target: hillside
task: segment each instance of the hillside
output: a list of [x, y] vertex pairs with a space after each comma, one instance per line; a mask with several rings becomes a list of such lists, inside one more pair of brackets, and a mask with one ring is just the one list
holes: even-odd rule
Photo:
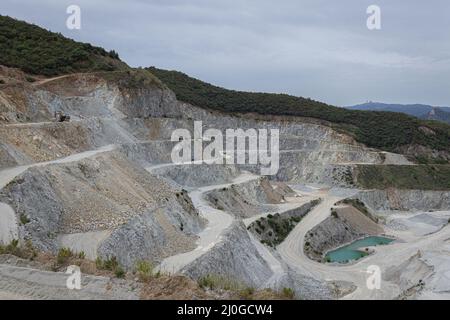
[[108, 52], [102, 48], [96, 47], [86, 43], [82, 43], [66, 38], [60, 34], [50, 32], [37, 26], [5, 16], [0, 15], [0, 64], [5, 66], [19, 68], [28, 73], [40, 75], [50, 76], [75, 72], [94, 71], [111, 71], [125, 68], [126, 64], [121, 61], [117, 53], [113, 50]]
[[450, 167], [447, 165], [419, 165], [415, 166], [401, 165], [358, 165], [356, 171], [356, 179], [359, 187], [367, 189], [382, 189], [387, 188], [410, 189], [415, 186], [420, 185], [421, 190], [450, 190]]
[[[435, 108], [434, 108], [429, 112], [421, 117], [422, 119], [435, 120], [444, 122], [450, 124], [450, 112], [450, 108], [441, 108], [437, 107]], [[449, 111], [445, 111], [448, 109]]]
[[[137, 71], [140, 78], [159, 83], [150, 73], [155, 75], [176, 94], [178, 99], [200, 107], [235, 113], [257, 113], [267, 115], [282, 115], [314, 118], [326, 123], [335, 129], [353, 136], [357, 141], [374, 148], [407, 154], [413, 157], [420, 157], [421, 162], [432, 160], [441, 163], [450, 159], [450, 126], [433, 121], [422, 121], [413, 117], [400, 113], [349, 110], [328, 105], [314, 100], [282, 94], [243, 92], [224, 89], [190, 77], [180, 72], [151, 68]], [[133, 71], [120, 59], [115, 51], [108, 52], [101, 48], [72, 40], [34, 25], [5, 16], [0, 16], [0, 65], [18, 68], [29, 74], [51, 76], [79, 72], [102, 71], [104, 78], [113, 78], [119, 82], [123, 82], [122, 75], [129, 78], [129, 73]], [[138, 86], [144, 82], [136, 80], [133, 72], [133, 86]], [[110, 73], [121, 69], [127, 72]]]
[[400, 113], [381, 111], [367, 111], [349, 110], [328, 105], [314, 100], [282, 94], [244, 92], [224, 89], [193, 78], [180, 72], [174, 71], [169, 71], [153, 67], [147, 68], [174, 91], [178, 99], [194, 105], [227, 112], [250, 113], [307, 117], [319, 119], [330, 122], [332, 127], [354, 136], [356, 140], [368, 146], [385, 150], [398, 152], [408, 146], [417, 145], [447, 153], [450, 151], [450, 126], [440, 124], [436, 122], [422, 121], [411, 116]]
[[348, 109], [354, 110], [377, 111], [382, 111], [399, 112], [411, 115], [421, 119], [428, 120], [435, 120], [450, 123], [450, 107], [434, 107], [429, 105], [417, 104], [410, 104], [406, 105], [402, 104], [390, 104], [374, 102], [368, 102], [362, 104], [346, 107]]

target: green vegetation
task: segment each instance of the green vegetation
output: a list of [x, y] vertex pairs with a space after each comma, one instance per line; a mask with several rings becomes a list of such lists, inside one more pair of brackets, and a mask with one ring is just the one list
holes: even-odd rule
[[[0, 16], [0, 64], [10, 67], [16, 67], [28, 73], [50, 76], [75, 72], [98, 71], [111, 71], [125, 68], [126, 66], [119, 58], [117, 53], [113, 51], [108, 52], [102, 48], [96, 47], [86, 43], [82, 43], [69, 39], [58, 33], [54, 33], [34, 25], [5, 16]], [[34, 81], [33, 77], [29, 77], [28, 81]]]
[[215, 274], [209, 274], [200, 278], [197, 282], [200, 288], [204, 290], [209, 290], [221, 292], [222, 291], [227, 291], [231, 293], [232, 299], [240, 299], [249, 300], [254, 299], [258, 300], [279, 299], [295, 299], [295, 292], [290, 288], [284, 288], [278, 292], [271, 289], [255, 290], [255, 288], [249, 286], [239, 281], [233, 279], [228, 276], [226, 276]]
[[[163, 89], [165, 84], [176, 93], [178, 99], [198, 106], [226, 112], [241, 113], [255, 113], [263, 115], [297, 116], [307, 118], [311, 121], [327, 124], [337, 130], [348, 134], [367, 146], [401, 153], [406, 150], [406, 146], [425, 146], [426, 150], [413, 155], [422, 163], [448, 163], [444, 156], [429, 151], [429, 149], [450, 152], [450, 126], [436, 121], [425, 121], [402, 113], [352, 110], [331, 106], [311, 99], [282, 94], [246, 92], [229, 90], [212, 85], [190, 77], [180, 72], [163, 70], [152, 67], [145, 69], [132, 69], [122, 62], [115, 51], [108, 52], [102, 48], [72, 40], [34, 25], [5, 16], [0, 16], [0, 65], [19, 68], [29, 74], [51, 76], [76, 72], [99, 72], [106, 80], [116, 81], [121, 88], [139, 89], [155, 85]], [[27, 76], [27, 81], [35, 81], [35, 77]]]
[[163, 70], [152, 67], [148, 69], [167, 85], [177, 96], [179, 100], [195, 105], [225, 112], [248, 113], [255, 113], [267, 115], [278, 115], [295, 116], [319, 119], [329, 124], [337, 130], [351, 135], [358, 141], [368, 146], [389, 151], [399, 151], [401, 146], [414, 145], [421, 145], [438, 150], [450, 151], [450, 126], [436, 121], [424, 121], [402, 113], [375, 111], [362, 111], [339, 108], [306, 98], [292, 96], [285, 94], [258, 93], [229, 90], [212, 85], [190, 77], [180, 72]]
[[284, 241], [284, 240], [292, 230], [295, 226], [298, 223], [291, 217], [292, 218], [283, 219], [279, 214], [275, 214], [273, 218], [272, 219], [268, 219], [268, 223], [270, 227], [273, 231], [273, 235], [276, 235], [271, 243], [274, 247]]
[[57, 258], [57, 262], [60, 266], [61, 265], [65, 263], [71, 258], [75, 255], [74, 254], [69, 248], [62, 248], [58, 251]]
[[294, 299], [295, 295], [294, 291], [293, 290], [293, 289], [286, 287], [285, 286], [282, 290], [282, 295], [287, 299]]
[[13, 240], [12, 240], [10, 244], [6, 245], [0, 245], [0, 255], [3, 254], [8, 254], [16, 256], [23, 259], [27, 259], [32, 260], [37, 256], [37, 252], [30, 241], [26, 241], [24, 245], [19, 245], [19, 240], [15, 239]]
[[263, 217], [250, 224], [246, 229], [250, 231], [258, 238], [260, 242], [268, 246], [274, 247], [283, 242], [289, 234], [308, 212], [314, 207], [321, 202], [317, 199], [310, 201], [310, 207], [305, 211], [298, 211], [286, 212], [282, 214], [278, 213], [272, 214], [268, 214], [267, 217]]
[[246, 299], [244, 300], [252, 299], [255, 293], [255, 289], [244, 284], [240, 282], [225, 276], [213, 274], [209, 274], [202, 277], [198, 280], [198, 284], [200, 288], [204, 289], [213, 290], [224, 290], [233, 292], [241, 299]]
[[159, 273], [158, 271], [155, 275], [154, 271], [154, 267], [152, 263], [147, 261], [138, 261], [136, 264], [136, 271], [140, 280], [144, 282], [148, 281], [149, 280], [153, 277], [159, 277]]
[[335, 208], [331, 208], [331, 216], [334, 218], [339, 218], [338, 214]]
[[124, 278], [126, 274], [125, 270], [119, 266], [118, 265], [114, 271], [115, 276], [118, 278]]
[[29, 217], [28, 219], [27, 215], [23, 214], [21, 214], [19, 219], [21, 224], [24, 225], [30, 222]]
[[348, 198], [337, 203], [337, 204], [341, 204], [341, 203], [353, 206], [355, 208], [372, 220], [376, 223], [380, 222], [379, 221], [378, 217], [375, 216], [371, 214], [365, 204], [365, 203], [358, 199], [354, 199]]
[[274, 214], [275, 215], [270, 215], [266, 218], [262, 218], [256, 221], [249, 226], [248, 229], [256, 232], [258, 237], [262, 243], [272, 247], [274, 247], [284, 241], [284, 240], [296, 225], [297, 223], [301, 221], [301, 217], [293, 217], [283, 216], [278, 213]]
[[243, 285], [235, 280], [225, 276], [214, 274], [209, 274], [202, 277], [198, 280], [198, 284], [201, 288], [205, 289], [216, 290], [230, 290], [237, 291], [243, 289]]
[[58, 252], [56, 259], [56, 263], [60, 266], [65, 264], [71, 260], [72, 258], [77, 259], [81, 259], [81, 260], [85, 259], [85, 254], [83, 250], [79, 253], [74, 253], [71, 249], [63, 247]]
[[418, 164], [448, 164], [447, 160], [446, 160], [442, 158], [435, 158], [431, 159], [428, 157], [423, 155], [419, 155], [415, 157]]
[[357, 185], [362, 188], [373, 189], [383, 189], [391, 187], [401, 189], [443, 190], [450, 190], [450, 165], [416, 165], [412, 166], [406, 165], [358, 165], [355, 170]]
[[250, 300], [255, 292], [255, 289], [251, 287], [247, 287], [243, 289], [242, 289], [238, 292], [241, 299], [248, 300]]
[[99, 257], [98, 256], [95, 262], [95, 263], [98, 270], [103, 270], [112, 271], [115, 275], [116, 277], [121, 278], [125, 277], [126, 272], [125, 271], [120, 265], [117, 260], [118, 259], [114, 256], [105, 260], [104, 260]]

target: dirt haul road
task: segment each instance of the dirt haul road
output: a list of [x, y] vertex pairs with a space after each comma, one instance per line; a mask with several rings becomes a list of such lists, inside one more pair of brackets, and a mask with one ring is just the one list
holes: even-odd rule
[[[30, 165], [20, 166], [0, 171], [0, 189], [3, 188], [16, 177], [30, 168], [54, 164], [68, 163], [81, 160], [85, 158], [91, 157], [103, 152], [111, 151], [115, 149], [115, 145], [108, 145], [95, 150], [88, 151], [71, 155], [67, 157], [51, 161], [32, 164]], [[18, 223], [13, 209], [8, 205], [4, 203], [0, 203], [0, 244], [8, 244], [14, 239], [18, 239]]]
[[[342, 199], [342, 197], [332, 196], [329, 192], [321, 191], [323, 200], [321, 204], [314, 208], [294, 229], [285, 240], [276, 248], [283, 260], [291, 266], [303, 274], [319, 279], [329, 281], [335, 280], [348, 281], [353, 283], [357, 287], [355, 291], [344, 297], [343, 299], [392, 299], [398, 296], [401, 292], [400, 288], [395, 284], [382, 280], [380, 289], [369, 289], [367, 282], [371, 273], [368, 272], [368, 267], [374, 265], [378, 266], [383, 274], [388, 268], [400, 265], [420, 251], [427, 250], [434, 250], [440, 247], [445, 247], [445, 242], [450, 238], [450, 227], [444, 227], [439, 232], [423, 237], [418, 237], [414, 241], [402, 242], [396, 242], [392, 244], [375, 248], [375, 253], [364, 258], [355, 263], [347, 265], [326, 264], [317, 262], [310, 259], [306, 256], [303, 250], [303, 246], [306, 233], [327, 218], [330, 214], [330, 210], [336, 202]], [[389, 230], [389, 234], [400, 238], [401, 234], [394, 230]]]
[[[229, 187], [234, 184], [238, 184], [258, 179], [259, 176], [248, 173], [243, 173], [232, 181], [231, 183], [201, 187], [190, 192], [189, 195], [195, 208], [199, 211], [200, 215], [208, 221], [207, 227], [198, 234], [197, 246], [194, 250], [184, 253], [175, 255], [167, 258], [162, 261], [159, 267], [160, 270], [166, 272], [175, 273], [191, 262], [193, 261], [212, 248], [215, 244], [219, 242], [224, 231], [230, 226], [233, 221], [233, 217], [224, 211], [213, 208], [209, 204], [204, 198], [204, 194], [210, 191]], [[147, 168], [147, 170], [151, 171], [152, 167]]]

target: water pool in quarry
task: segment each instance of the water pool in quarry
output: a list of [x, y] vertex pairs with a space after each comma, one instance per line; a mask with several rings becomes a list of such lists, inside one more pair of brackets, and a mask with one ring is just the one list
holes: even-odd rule
[[395, 240], [389, 238], [377, 236], [370, 236], [353, 242], [348, 245], [339, 248], [331, 251], [327, 253], [325, 257], [328, 262], [346, 263], [353, 260], [357, 260], [369, 254], [362, 250], [358, 249], [371, 246], [385, 245], [390, 243]]

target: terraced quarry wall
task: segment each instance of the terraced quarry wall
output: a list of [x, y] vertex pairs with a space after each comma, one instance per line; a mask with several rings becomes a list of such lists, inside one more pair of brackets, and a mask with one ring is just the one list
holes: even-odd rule
[[[17, 224], [17, 233], [22, 243], [29, 238], [37, 249], [56, 253], [62, 246], [85, 252], [89, 259], [117, 257], [119, 263], [130, 271], [138, 260], [149, 260], [158, 263], [175, 256], [194, 252], [195, 257], [179, 270], [195, 279], [211, 274], [234, 277], [247, 285], [276, 287], [292, 285], [295, 292], [313, 297], [332, 297], [328, 284], [298, 274], [280, 263], [274, 266], [271, 262], [277, 261], [276, 254], [249, 234], [241, 220], [254, 217], [269, 210], [279, 209], [291, 190], [284, 184], [275, 185], [274, 181], [309, 182], [334, 186], [355, 186], [354, 172], [358, 165], [410, 164], [403, 156], [381, 152], [358, 144], [351, 137], [338, 133], [327, 126], [298, 119], [270, 118], [226, 114], [197, 107], [177, 101], [172, 92], [157, 83], [142, 87], [126, 85], [102, 74], [68, 76], [33, 84], [18, 82], [0, 87], [0, 202], [11, 208]], [[244, 169], [259, 175], [260, 165], [173, 165], [170, 155], [175, 142], [170, 141], [173, 130], [183, 128], [192, 132], [196, 120], [203, 120], [203, 129], [280, 129], [280, 169], [275, 176], [233, 182], [238, 178], [251, 176]], [[221, 228], [220, 222], [209, 226], [199, 213], [200, 209], [216, 213], [221, 212], [224, 223], [232, 221], [221, 236], [199, 249], [198, 242], [211, 226]], [[357, 196], [377, 210], [382, 207], [383, 195], [379, 190]], [[58, 110], [70, 114], [71, 122], [55, 123], [52, 114]], [[442, 192], [443, 203], [432, 204], [433, 208], [444, 207], [449, 196]], [[205, 188], [206, 200], [198, 193], [191, 197], [191, 191]], [[231, 184], [226, 187], [213, 189], [221, 184]], [[6, 225], [0, 220], [0, 231]], [[415, 196], [428, 198], [424, 193]], [[413, 195], [404, 202], [413, 201]]]
[[[174, 94], [157, 83], [153, 83], [142, 88], [125, 85], [103, 73], [66, 76], [39, 84], [9, 84], [0, 92], [5, 102], [0, 111], [4, 123], [9, 123], [3, 130], [0, 140], [0, 165], [4, 167], [38, 161], [49, 160], [111, 143], [132, 144], [137, 141], [162, 140], [169, 140], [173, 129], [185, 128], [193, 132], [193, 120], [203, 121], [204, 130], [215, 128], [223, 131], [229, 128], [240, 128], [245, 130], [250, 128], [267, 129], [276, 128], [280, 130], [280, 150], [281, 166], [276, 178], [287, 181], [305, 181], [343, 185], [347, 185], [349, 166], [353, 163], [383, 163], [385, 157], [375, 150], [368, 149], [356, 143], [348, 136], [335, 132], [331, 128], [293, 118], [289, 121], [283, 118], [245, 117], [225, 114], [200, 108], [176, 101]], [[160, 162], [169, 162], [167, 145], [146, 146], [153, 149], [146, 154], [161, 154]], [[57, 110], [71, 115], [72, 122], [63, 124], [51, 123], [53, 114]], [[259, 166], [241, 166], [254, 172], [261, 170]], [[15, 108], [14, 104], [18, 99], [24, 103], [22, 109]], [[22, 137], [27, 137], [25, 143], [18, 143]], [[42, 122], [38, 124], [21, 124], [36, 121]], [[119, 78], [122, 76], [120, 72], [113, 77]], [[30, 115], [26, 119], [22, 114]], [[18, 126], [9, 126], [15, 122]]]
[[309, 258], [318, 261], [323, 261], [325, 253], [342, 245], [350, 243], [356, 239], [372, 235], [377, 235], [383, 233], [383, 228], [374, 222], [352, 206], [345, 206], [332, 209], [332, 215], [308, 232], [305, 238], [305, 245], [304, 249]]
[[359, 199], [374, 210], [389, 210], [412, 211], [445, 210], [450, 210], [450, 191], [406, 190], [402, 190], [391, 188], [385, 190], [369, 190], [360, 192], [354, 197]]
[[205, 197], [210, 202], [212, 206], [220, 210], [224, 210], [238, 217], [247, 218], [256, 215], [262, 211], [269, 210], [271, 204], [278, 204], [282, 202], [285, 194], [284, 190], [279, 191], [271, 186], [268, 179], [265, 176], [259, 179], [240, 184], [232, 185], [230, 187], [212, 191], [207, 193]]
[[[61, 236], [78, 234], [71, 239], [75, 242], [85, 241], [84, 251], [97, 251], [104, 258], [115, 256], [125, 267], [132, 267], [138, 258], [157, 261], [165, 256], [192, 249], [196, 233], [203, 228], [204, 222], [200, 217], [185, 193], [130, 162], [124, 155], [117, 151], [110, 151], [96, 156], [65, 164], [53, 164], [41, 167], [30, 168], [16, 178], [1, 190], [0, 201], [9, 204], [14, 210], [21, 224], [19, 228], [20, 239], [32, 239], [34, 246], [40, 250], [56, 252], [60, 246]], [[94, 234], [109, 231], [103, 238], [97, 239]]]
[[258, 287], [262, 285], [265, 279], [271, 278], [272, 272], [266, 261], [261, 257], [256, 249], [253, 245], [243, 223], [233, 223], [226, 232], [223, 240], [213, 248], [198, 259], [185, 267], [182, 272], [197, 280], [206, 275], [217, 275], [227, 277], [236, 281], [240, 281], [251, 287]]

